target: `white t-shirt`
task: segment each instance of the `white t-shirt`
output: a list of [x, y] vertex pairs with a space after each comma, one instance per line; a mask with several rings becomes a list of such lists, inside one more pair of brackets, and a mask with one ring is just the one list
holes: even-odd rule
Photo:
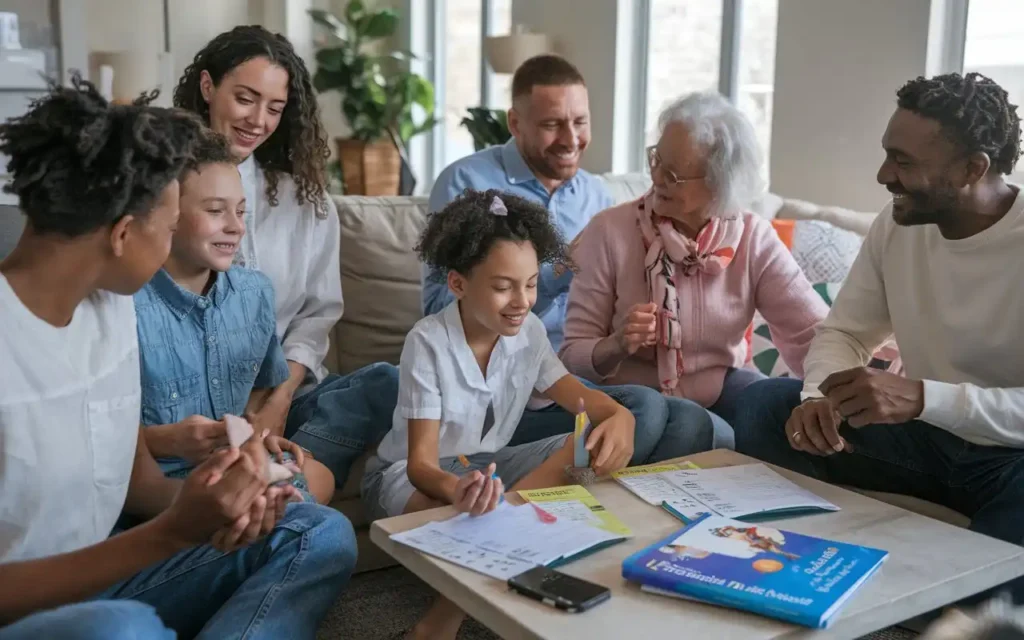
[[56, 328], [31, 313], [14, 293], [5, 277], [0, 275], [0, 478], [0, 562], [32, 559], [73, 551], [96, 543], [108, 537], [123, 507], [134, 460], [140, 416], [140, 370], [133, 298], [102, 292], [95, 293], [78, 306], [68, 327]]
[[973, 443], [1024, 448], [1024, 286], [1024, 190], [1003, 218], [985, 231], [965, 239], [946, 240], [935, 225], [902, 227], [893, 222], [890, 204], [877, 217], [846, 280], [810, 348], [805, 364], [804, 397], [820, 396], [819, 385], [830, 373], [864, 365], [875, 347], [894, 334], [908, 378], [924, 381], [924, 409], [920, 419]]
[[[519, 333], [512, 337], [500, 337], [491, 354], [486, 377], [482, 372], [466, 340], [457, 300], [438, 313], [421, 319], [407, 335], [400, 361], [399, 394], [392, 427], [378, 447], [378, 457], [392, 463], [408, 459], [408, 419], [440, 419], [439, 457], [444, 458], [485, 452], [494, 453], [505, 447], [512, 438], [533, 391], [544, 392], [568, 373], [553, 350], [543, 323], [536, 315], [529, 313]], [[484, 433], [489, 410], [493, 418], [491, 427]]]

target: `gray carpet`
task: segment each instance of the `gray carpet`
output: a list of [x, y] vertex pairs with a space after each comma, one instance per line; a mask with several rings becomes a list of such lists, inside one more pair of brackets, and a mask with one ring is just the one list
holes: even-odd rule
[[[412, 626], [427, 609], [432, 601], [433, 596], [430, 588], [406, 569], [398, 567], [365, 573], [355, 576], [341, 598], [329, 613], [317, 636], [318, 640], [389, 640]], [[473, 619], [469, 619], [463, 624], [458, 640], [495, 640], [499, 638]], [[895, 627], [867, 635], [861, 640], [905, 640], [917, 637], [917, 633]]]

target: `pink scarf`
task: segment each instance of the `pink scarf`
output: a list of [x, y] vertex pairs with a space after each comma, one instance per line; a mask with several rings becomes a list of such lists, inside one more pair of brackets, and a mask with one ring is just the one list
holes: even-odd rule
[[733, 259], [744, 228], [743, 218], [730, 219], [712, 218], [699, 232], [695, 241], [676, 230], [670, 219], [654, 214], [653, 191], [649, 191], [638, 203], [638, 220], [646, 248], [645, 267], [645, 278], [648, 284], [651, 301], [657, 305], [657, 339], [656, 350], [659, 379], [663, 393], [679, 396], [678, 382], [684, 371], [682, 356], [682, 333], [679, 319], [680, 311], [676, 281], [677, 273], [683, 277], [689, 277], [701, 272], [712, 276], [721, 273]]

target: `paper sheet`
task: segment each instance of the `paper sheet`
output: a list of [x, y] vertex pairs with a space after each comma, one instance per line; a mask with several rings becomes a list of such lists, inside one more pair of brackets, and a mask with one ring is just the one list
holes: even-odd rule
[[579, 484], [545, 489], [519, 491], [520, 496], [555, 516], [561, 518], [601, 528], [610, 533], [625, 536], [631, 536], [632, 532], [625, 524], [609, 511], [585, 488]]
[[613, 474], [614, 479], [649, 504], [660, 507], [664, 501], [687, 500], [691, 497], [683, 490], [666, 480], [665, 474], [685, 469], [696, 469], [697, 467], [691, 463], [650, 465], [627, 468]]
[[390, 536], [395, 541], [468, 568], [496, 577], [495, 573], [506, 574], [505, 564], [496, 564], [496, 558], [507, 559], [507, 571], [548, 564], [580, 553], [598, 545], [622, 539], [622, 537], [592, 526], [568, 519], [560, 519], [552, 523], [541, 522], [531, 504], [514, 506], [504, 503], [491, 513], [476, 517], [466, 514]]
[[470, 543], [452, 538], [429, 525], [391, 536], [396, 541], [421, 551], [496, 579], [505, 580], [520, 574], [534, 567], [534, 563], [513, 558], [477, 547]]
[[770, 512], [800, 509], [819, 509], [838, 512], [839, 507], [790, 481], [761, 463], [708, 469], [668, 471], [663, 478], [721, 516], [735, 518]]

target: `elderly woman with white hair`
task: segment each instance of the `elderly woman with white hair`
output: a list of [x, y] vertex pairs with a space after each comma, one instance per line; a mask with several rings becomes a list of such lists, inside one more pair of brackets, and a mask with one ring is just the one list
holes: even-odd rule
[[796, 375], [802, 376], [803, 362], [818, 323], [826, 316], [828, 308], [811, 286], [768, 220], [746, 211], [763, 189], [761, 152], [752, 125], [733, 105], [717, 94], [689, 94], [668, 106], [659, 117], [660, 140], [646, 151], [654, 185], [642, 198], [598, 213], [576, 240], [573, 257], [578, 269], [569, 293], [561, 358], [572, 373], [600, 384], [641, 384], [660, 389], [667, 397], [693, 400], [730, 423], [743, 388], [765, 376], [744, 365], [747, 359], [746, 333], [756, 310], [765, 318], [782, 357]]

